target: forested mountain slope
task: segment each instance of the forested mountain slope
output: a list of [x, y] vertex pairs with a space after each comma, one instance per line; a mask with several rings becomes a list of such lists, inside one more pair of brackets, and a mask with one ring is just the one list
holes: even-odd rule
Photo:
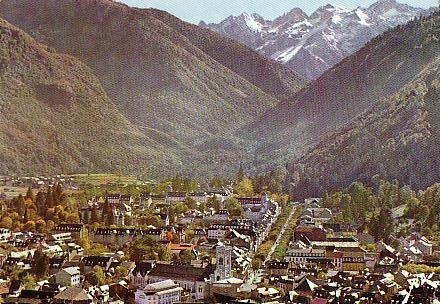
[[[406, 42], [406, 54], [402, 59], [401, 65], [415, 66], [411, 59], [419, 62], [417, 53], [426, 54], [429, 60], [422, 70], [397, 92], [386, 98], [378, 99], [376, 104], [334, 133], [324, 136], [320, 142], [301, 157], [291, 161], [288, 167], [289, 174], [286, 180], [286, 185], [294, 194], [302, 196], [343, 187], [356, 180], [371, 182], [372, 177], [377, 176], [386, 180], [398, 179], [402, 184], [409, 184], [415, 189], [423, 189], [439, 181], [440, 177], [440, 58], [438, 52], [440, 33], [440, 15], [438, 12], [428, 18], [424, 18], [385, 36], [401, 34], [413, 38]], [[389, 77], [397, 77], [396, 70], [392, 70]], [[387, 42], [379, 39], [376, 44], [381, 45]], [[396, 49], [403, 55], [405, 49]], [[387, 58], [395, 54], [391, 51]]]
[[134, 166], [134, 159], [156, 167], [163, 160], [159, 156], [165, 151], [162, 146], [148, 139], [123, 116], [109, 99], [97, 79], [89, 68], [73, 57], [59, 54], [52, 49], [38, 43], [27, 34], [0, 18], [0, 171], [4, 173], [24, 174], [37, 172], [58, 173], [65, 173], [73, 171], [101, 170], [117, 172]]

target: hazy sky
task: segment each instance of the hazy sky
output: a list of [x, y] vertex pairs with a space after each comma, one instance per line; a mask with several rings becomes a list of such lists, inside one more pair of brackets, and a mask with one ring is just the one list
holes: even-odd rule
[[[132, 6], [146, 8], [158, 8], [167, 11], [188, 22], [197, 23], [201, 20], [208, 22], [218, 22], [231, 15], [238, 15], [243, 12], [254, 13], [258, 13], [266, 19], [273, 19], [279, 16], [295, 7], [299, 7], [309, 14], [320, 6], [330, 3], [350, 8], [354, 8], [358, 6], [365, 7], [377, 1], [373, 0], [285, 0], [230, 0], [226, 1], [222, 0], [117, 0]], [[438, 6], [438, 0], [400, 0], [397, 2], [404, 2], [413, 6], [426, 7]]]

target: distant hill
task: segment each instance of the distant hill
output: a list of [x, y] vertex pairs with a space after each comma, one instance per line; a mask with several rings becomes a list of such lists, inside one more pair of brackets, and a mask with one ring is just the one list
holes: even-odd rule
[[273, 20], [266, 20], [258, 14], [244, 13], [238, 16], [231, 16], [217, 24], [201, 22], [200, 26], [211, 29], [225, 36], [241, 42], [251, 47], [267, 57], [275, 60], [284, 64], [301, 75], [309, 79], [316, 79], [324, 72], [346, 57], [354, 53], [362, 47], [370, 40], [387, 30], [406, 23], [412, 19], [421, 15], [427, 15], [433, 10], [426, 10], [399, 3], [394, 0], [380, 0], [365, 8], [347, 9], [329, 4], [322, 6], [309, 16], [299, 8], [294, 8], [289, 12]]
[[0, 172], [5, 173], [24, 174], [37, 172], [62, 173], [91, 170], [100, 171], [118, 171], [134, 166], [133, 158], [152, 166], [158, 166], [163, 160], [157, 156], [165, 151], [161, 145], [150, 140], [126, 119], [109, 99], [97, 79], [89, 68], [73, 57], [56, 53], [53, 49], [38, 43], [27, 34], [0, 18]]
[[[290, 161], [286, 185], [295, 196], [305, 196], [347, 186], [352, 181], [358, 180], [370, 183], [376, 177], [388, 180], [396, 179], [405, 184], [410, 185], [415, 189], [423, 189], [440, 180], [440, 50], [439, 42], [440, 35], [440, 12], [433, 15], [390, 32], [378, 38], [357, 55], [361, 58], [365, 58], [365, 52], [371, 49], [368, 58], [378, 58], [374, 61], [383, 62], [383, 69], [376, 68], [370, 73], [383, 74], [380, 79], [384, 80], [388, 70], [389, 78], [403, 78], [402, 71], [406, 71], [408, 83], [387, 98], [378, 98], [374, 105], [335, 132], [324, 136], [318, 144], [301, 156]], [[387, 62], [393, 61], [398, 65], [393, 69]], [[383, 47], [389, 47], [393, 52], [383, 52]], [[411, 68], [416, 70], [410, 74]], [[356, 60], [356, 54], [351, 60]]]
[[[235, 130], [252, 121], [282, 100], [289, 98], [305, 84], [304, 80], [286, 68], [259, 55], [249, 48], [205, 29], [185, 23], [166, 13], [155, 10], [142, 10], [105, 0], [2, 0], [0, 4], [0, 16], [17, 25], [37, 39], [62, 53], [73, 55], [87, 64], [99, 79], [110, 98], [117, 106], [120, 112], [134, 125], [143, 131], [145, 135], [163, 145], [171, 155], [179, 155], [180, 168], [205, 172], [200, 165], [188, 168], [189, 164], [203, 160], [209, 171], [217, 169], [213, 164], [218, 163], [227, 168], [226, 161], [237, 163], [238, 157], [246, 148], [240, 138], [235, 137]], [[213, 154], [219, 151], [223, 158], [217, 159]]]

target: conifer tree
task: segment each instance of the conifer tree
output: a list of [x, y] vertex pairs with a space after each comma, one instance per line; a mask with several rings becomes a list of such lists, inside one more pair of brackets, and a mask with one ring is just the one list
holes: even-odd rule
[[49, 187], [46, 193], [46, 197], [45, 202], [46, 208], [50, 208], [54, 207], [53, 196], [52, 192], [52, 188], [50, 187]]
[[31, 187], [28, 187], [28, 188], [25, 198], [26, 200], [29, 199], [33, 201], [34, 201], [35, 198], [32, 190]]

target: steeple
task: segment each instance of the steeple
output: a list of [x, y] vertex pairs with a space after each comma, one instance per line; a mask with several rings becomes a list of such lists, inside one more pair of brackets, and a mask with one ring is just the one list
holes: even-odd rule
[[216, 268], [214, 272], [214, 276], [213, 281], [218, 281], [226, 279], [232, 277], [232, 261], [231, 257], [232, 253], [232, 248], [233, 247], [224, 245], [221, 241], [217, 244], [216, 251]]

